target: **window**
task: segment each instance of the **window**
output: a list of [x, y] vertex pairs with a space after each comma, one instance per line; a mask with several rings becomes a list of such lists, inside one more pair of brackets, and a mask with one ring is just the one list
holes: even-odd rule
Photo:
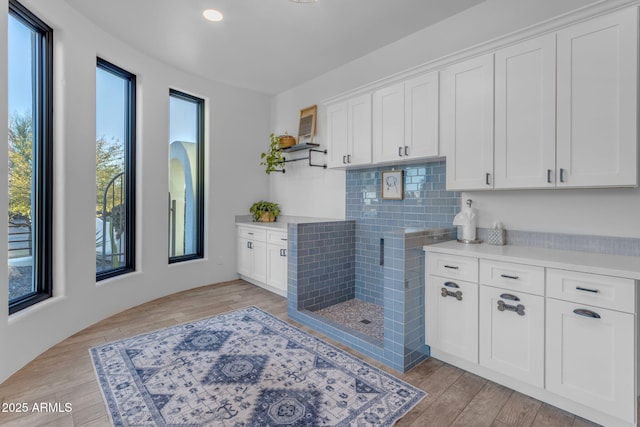
[[135, 240], [135, 134], [136, 124], [135, 95], [136, 79], [134, 75], [98, 57], [96, 72], [96, 279], [101, 280], [134, 270]]
[[169, 263], [199, 258], [203, 258], [204, 179], [203, 170], [204, 146], [203, 142], [204, 130], [204, 100], [175, 90], [170, 90], [169, 189]]
[[53, 30], [16, 1], [10, 0], [8, 22], [8, 109], [9, 115], [8, 130], [8, 271], [9, 313], [13, 313], [52, 296], [52, 74]]

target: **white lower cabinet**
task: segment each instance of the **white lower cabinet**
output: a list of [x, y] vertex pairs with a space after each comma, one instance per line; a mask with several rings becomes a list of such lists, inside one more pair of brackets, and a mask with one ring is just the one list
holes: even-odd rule
[[245, 280], [286, 297], [287, 293], [287, 233], [283, 231], [274, 231], [256, 226], [238, 226], [237, 263], [237, 273]]
[[[584, 265], [577, 261], [584, 255], [576, 252], [564, 254], [557, 251], [502, 247], [498, 256], [493, 247], [467, 247], [452, 241], [438, 245], [426, 246], [425, 335], [432, 356], [603, 425], [637, 427], [637, 397], [640, 373], [637, 368], [639, 349], [637, 309], [640, 304], [640, 297], [636, 291], [640, 278], [637, 262], [629, 257], [601, 256], [610, 258], [607, 262], [597, 261], [605, 271], [614, 271], [616, 275], [596, 274], [593, 267], [594, 259], [586, 255]], [[442, 246], [446, 250], [439, 252], [433, 246]], [[564, 264], [557, 260], [563, 257], [568, 261]]]
[[635, 352], [634, 327], [634, 315], [601, 308], [552, 299], [547, 299], [546, 362], [546, 385], [548, 390], [565, 397], [630, 422], [635, 420], [634, 357]]
[[427, 279], [426, 294], [426, 329], [427, 343], [433, 347], [474, 363], [478, 363], [478, 284], [474, 283], [434, 276], [429, 275]]
[[514, 377], [521, 381], [540, 387], [544, 387], [544, 296], [532, 295], [507, 289], [481, 285], [479, 301], [479, 342], [480, 364], [503, 374]]

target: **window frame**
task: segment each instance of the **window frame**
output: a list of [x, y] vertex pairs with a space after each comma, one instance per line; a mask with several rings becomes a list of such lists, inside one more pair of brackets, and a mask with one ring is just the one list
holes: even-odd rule
[[125, 207], [125, 260], [123, 266], [99, 272], [96, 271], [96, 282], [135, 271], [136, 225], [136, 124], [137, 117], [136, 104], [136, 75], [98, 56], [96, 62], [96, 69], [102, 69], [126, 80], [126, 123], [124, 147]]
[[[205, 202], [204, 155], [205, 157], [204, 139], [205, 131], [204, 127], [205, 121], [205, 99], [192, 95], [170, 88], [168, 97], [172, 97], [197, 104], [197, 136], [196, 146], [197, 160], [197, 172], [196, 176], [197, 182], [195, 195], [196, 199], [197, 217], [195, 222], [198, 228], [196, 235], [196, 249], [195, 253], [176, 256], [169, 256], [167, 261], [171, 264], [204, 258], [204, 230]], [[168, 251], [170, 254], [170, 248], [168, 244]], [[169, 244], [170, 239], [166, 240]]]
[[16, 0], [9, 0], [8, 14], [40, 35], [35, 54], [37, 76], [36, 80], [33, 125], [33, 165], [32, 169], [34, 186], [33, 207], [34, 216], [33, 227], [33, 278], [35, 291], [9, 302], [8, 307], [10, 315], [51, 297], [53, 293], [53, 247], [52, 243], [53, 233], [53, 71], [53, 29]]

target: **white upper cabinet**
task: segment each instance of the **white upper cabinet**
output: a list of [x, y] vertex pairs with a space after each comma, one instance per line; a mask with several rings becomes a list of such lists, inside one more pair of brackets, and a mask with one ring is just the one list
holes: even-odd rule
[[328, 167], [335, 168], [371, 164], [371, 94], [366, 94], [344, 101], [326, 106], [327, 125]]
[[500, 50], [495, 55], [495, 176], [494, 189], [512, 188], [542, 188], [555, 186], [556, 109], [556, 45], [555, 34], [550, 34]]
[[637, 114], [638, 8], [633, 7], [572, 26], [557, 32], [558, 65], [557, 72], [558, 99], [557, 150], [557, 187], [637, 186]]
[[492, 53], [455, 64], [441, 72], [441, 100], [440, 104], [441, 120], [441, 139], [444, 153], [447, 158], [446, 176], [447, 176], [447, 190], [477, 190], [493, 188], [493, 154], [494, 134], [493, 130], [494, 116], [494, 59]]
[[407, 160], [438, 156], [439, 152], [438, 117], [438, 93], [438, 72], [432, 72], [377, 90], [373, 95], [373, 163]]
[[376, 91], [373, 95], [373, 162], [376, 163], [387, 161], [396, 161], [403, 159], [405, 147], [405, 127], [404, 120], [405, 116], [404, 89], [404, 83], [402, 82]]

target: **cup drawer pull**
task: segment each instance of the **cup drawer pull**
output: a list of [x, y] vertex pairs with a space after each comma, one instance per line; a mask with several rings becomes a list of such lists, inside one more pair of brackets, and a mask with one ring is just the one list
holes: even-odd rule
[[525, 316], [525, 306], [521, 304], [515, 305], [506, 304], [503, 300], [499, 300], [497, 304], [497, 309], [502, 312], [507, 311], [511, 311], [516, 313], [521, 316]]
[[516, 296], [511, 294], [505, 293], [500, 295], [500, 298], [512, 301], [520, 301], [519, 297]]
[[444, 283], [445, 286], [455, 288], [459, 288], [459, 284], [458, 286], [456, 283], [449, 281], [448, 281]]
[[581, 291], [593, 293], [597, 293], [600, 291], [597, 289], [591, 289], [578, 286], [577, 285], [576, 290]]
[[515, 280], [518, 280], [519, 278], [519, 276], [503, 274], [499, 275], [503, 278]]
[[585, 309], [575, 309], [574, 308], [573, 313], [581, 316], [593, 318], [597, 318], [595, 319], [601, 318], [601, 316], [595, 312]]

